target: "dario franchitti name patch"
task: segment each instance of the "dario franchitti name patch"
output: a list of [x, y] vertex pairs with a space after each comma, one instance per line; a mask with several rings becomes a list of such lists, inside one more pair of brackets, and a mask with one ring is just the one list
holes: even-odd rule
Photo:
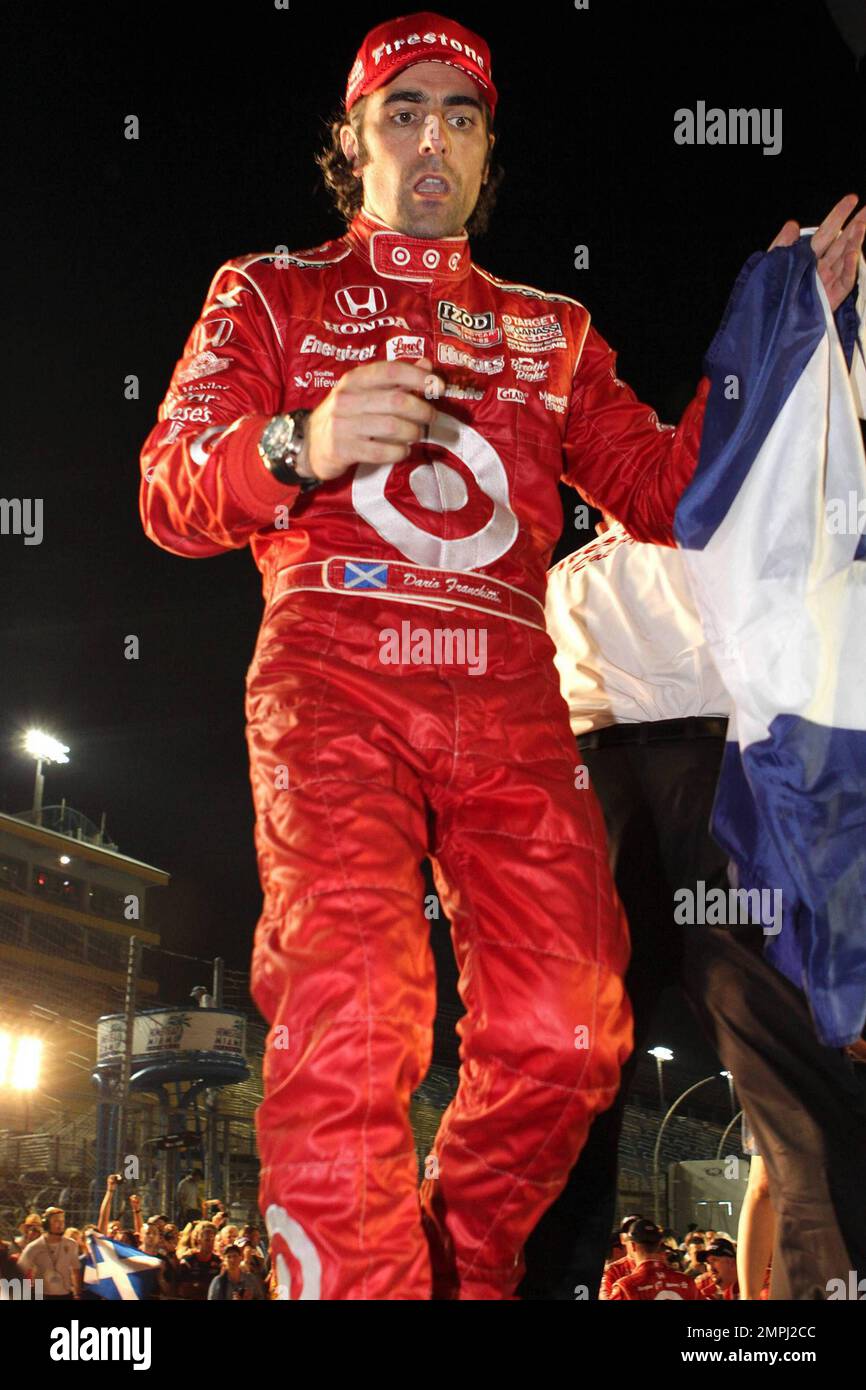
[[492, 311], [474, 314], [449, 301], [438, 301], [438, 316], [441, 331], [447, 335], [458, 338], [468, 345], [482, 349], [500, 344], [502, 340], [502, 332], [495, 324], [495, 317]]
[[551, 314], [528, 318], [502, 314], [502, 322], [508, 346], [512, 351], [529, 352], [546, 352], [558, 349], [565, 349], [567, 345], [559, 319], [555, 315]]

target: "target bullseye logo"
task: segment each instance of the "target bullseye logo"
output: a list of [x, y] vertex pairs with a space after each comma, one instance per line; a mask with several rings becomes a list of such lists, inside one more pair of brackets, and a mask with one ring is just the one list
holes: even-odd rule
[[[487, 522], [471, 535], [444, 539], [413, 523], [384, 493], [395, 466], [358, 464], [352, 486], [352, 500], [355, 510], [386, 541], [415, 564], [438, 568], [469, 570], [492, 564], [510, 549], [518, 534], [518, 521], [510, 505], [507, 473], [495, 448], [474, 428], [439, 410], [426, 435], [426, 443], [439, 446], [459, 460], [472, 475], [482, 494], [494, 504]], [[462, 510], [467, 502], [468, 492], [461, 476], [444, 462], [414, 469], [408, 483], [418, 503], [433, 515]]]
[[409, 250], [405, 247], [397, 246], [392, 249], [391, 256], [393, 263], [398, 266], [405, 267], [411, 259]]
[[433, 248], [425, 250], [422, 256], [422, 262], [426, 269], [435, 270], [439, 266], [441, 259], [441, 253]]
[[[279, 1205], [270, 1204], [265, 1214], [265, 1220], [271, 1242], [271, 1248], [278, 1279], [278, 1299], [291, 1300], [293, 1295], [300, 1300], [318, 1300], [321, 1295], [321, 1262], [318, 1252], [304, 1228]], [[295, 1278], [300, 1287], [292, 1290], [292, 1265], [295, 1270]]]

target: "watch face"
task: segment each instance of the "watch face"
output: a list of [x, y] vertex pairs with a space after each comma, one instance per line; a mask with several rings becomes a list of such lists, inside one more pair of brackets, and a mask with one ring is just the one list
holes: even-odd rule
[[282, 452], [291, 441], [293, 433], [293, 421], [289, 418], [282, 416], [273, 419], [266, 428], [262, 440], [262, 445], [268, 453]]

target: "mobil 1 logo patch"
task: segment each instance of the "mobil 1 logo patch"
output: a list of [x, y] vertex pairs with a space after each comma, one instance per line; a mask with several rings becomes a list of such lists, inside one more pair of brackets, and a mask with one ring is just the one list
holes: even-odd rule
[[438, 301], [438, 316], [440, 329], [443, 334], [458, 338], [466, 344], [481, 349], [498, 345], [502, 340], [502, 333], [495, 323], [495, 314], [491, 311], [474, 314], [449, 301]]

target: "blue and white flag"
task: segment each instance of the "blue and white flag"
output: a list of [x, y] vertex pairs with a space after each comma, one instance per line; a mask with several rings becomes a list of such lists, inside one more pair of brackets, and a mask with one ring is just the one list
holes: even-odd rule
[[108, 1300], [141, 1300], [155, 1290], [156, 1274], [162, 1262], [159, 1257], [146, 1254], [135, 1248], [109, 1239], [105, 1236], [89, 1233], [87, 1238], [90, 1254], [84, 1262], [84, 1282], [90, 1291]]
[[713, 836], [731, 855], [737, 887], [781, 892], [781, 928], [765, 934], [765, 954], [809, 999], [818, 1038], [827, 1046], [840, 1047], [859, 1039], [866, 1020], [866, 534], [866, 458], [859, 419], [866, 418], [866, 265], [860, 260], [858, 288], [833, 315], [819, 279], [808, 233], [795, 244], [751, 257], [742, 270], [704, 367], [712, 382], [695, 478], [678, 505], [674, 527], [716, 665], [734, 702], [712, 821]]

